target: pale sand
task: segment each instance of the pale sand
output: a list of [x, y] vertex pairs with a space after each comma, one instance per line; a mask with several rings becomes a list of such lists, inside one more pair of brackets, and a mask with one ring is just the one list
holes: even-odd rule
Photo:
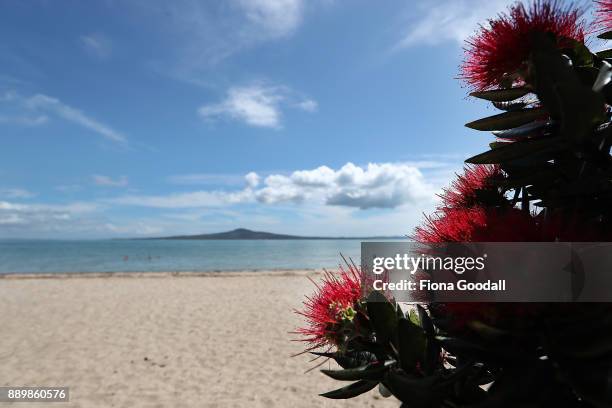
[[300, 306], [304, 295], [312, 292], [314, 286], [306, 277], [314, 272], [277, 272], [273, 273], [222, 273], [202, 275], [177, 274], [122, 274], [110, 277], [79, 275], [58, 278], [32, 277], [11, 277], [0, 280], [0, 384], [18, 386], [70, 386], [71, 403], [40, 404], [11, 404], [20, 407], [303, 407], [396, 407], [400, 404], [392, 398], [384, 400], [375, 390], [349, 401], [328, 400], [316, 395], [346, 384], [327, 378], [317, 370], [303, 374], [312, 364], [307, 356], [289, 357], [303, 349], [303, 344], [292, 342], [290, 333], [301, 321], [291, 310]]

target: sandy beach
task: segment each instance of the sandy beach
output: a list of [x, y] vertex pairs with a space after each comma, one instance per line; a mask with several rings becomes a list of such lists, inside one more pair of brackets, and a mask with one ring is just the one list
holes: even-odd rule
[[[312, 292], [313, 286], [306, 276], [318, 277], [316, 271], [261, 272], [192, 274], [154, 273], [150, 274], [13, 276], [0, 279], [0, 305], [2, 329], [0, 339], [0, 384], [16, 386], [70, 386], [70, 403], [54, 403], [53, 407], [369, 407], [396, 407], [400, 404], [394, 399], [383, 399], [376, 390], [349, 401], [326, 400], [316, 394], [344, 385], [327, 378], [316, 370], [303, 374], [312, 364], [308, 356], [289, 357], [303, 349], [303, 344], [289, 341], [294, 337], [290, 333], [301, 321], [291, 310], [300, 307], [304, 295]], [[19, 407], [42, 407], [40, 403], [18, 403]]]

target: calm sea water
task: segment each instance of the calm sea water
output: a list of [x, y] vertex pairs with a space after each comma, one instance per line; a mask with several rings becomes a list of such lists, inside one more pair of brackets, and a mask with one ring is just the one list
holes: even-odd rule
[[201, 240], [133, 240], [64, 241], [36, 240], [0, 240], [0, 274], [13, 273], [93, 272], [199, 271], [253, 270], [329, 268], [336, 267], [341, 262], [340, 253], [347, 257], [352, 257], [358, 265], [360, 257], [360, 240], [221, 240], [215, 241]]

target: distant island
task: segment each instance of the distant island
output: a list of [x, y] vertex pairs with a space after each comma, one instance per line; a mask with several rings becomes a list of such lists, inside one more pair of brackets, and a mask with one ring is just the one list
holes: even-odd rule
[[363, 237], [327, 237], [305, 236], [301, 236], [281, 234], [259, 231], [255, 231], [243, 228], [238, 228], [231, 231], [207, 234], [191, 235], [185, 235], [162, 237], [140, 238], [150, 240], [344, 240], [359, 240], [390, 239], [405, 239], [406, 237], [393, 236]]

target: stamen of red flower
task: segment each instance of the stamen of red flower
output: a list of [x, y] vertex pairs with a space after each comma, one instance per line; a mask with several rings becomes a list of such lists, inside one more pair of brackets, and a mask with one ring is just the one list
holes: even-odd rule
[[532, 50], [535, 33], [552, 33], [556, 38], [558, 46], [562, 49], [566, 44], [568, 39], [584, 42], [585, 24], [581, 19], [582, 11], [570, 3], [567, 7], [560, 6], [561, 2], [554, 0], [534, 0], [528, 8], [519, 3], [510, 7], [507, 13], [500, 13], [496, 19], [490, 19], [487, 26], [481, 26], [476, 35], [467, 40], [466, 59], [462, 65], [460, 77], [476, 90], [482, 90], [501, 85], [507, 77], [519, 82], [523, 79], [521, 73], [526, 67], [526, 62]]
[[595, 17], [594, 26], [596, 30], [601, 31], [612, 31], [612, 0], [596, 0], [597, 6], [595, 13]]
[[450, 208], [466, 208], [477, 204], [477, 191], [482, 189], [491, 188], [491, 182], [496, 178], [501, 176], [501, 171], [499, 166], [491, 165], [470, 165], [464, 168], [464, 174], [458, 175], [456, 179], [449, 188], [445, 188], [441, 197], [444, 206]]
[[348, 265], [348, 269], [343, 268], [336, 274], [326, 271], [320, 284], [315, 283], [317, 291], [311, 297], [307, 296], [304, 302], [304, 309], [296, 312], [306, 318], [306, 326], [297, 329], [295, 333], [303, 336], [300, 340], [311, 344], [310, 350], [328, 346], [340, 346], [343, 340], [341, 326], [353, 324], [353, 320], [360, 300], [362, 296], [362, 272], [352, 265]]

